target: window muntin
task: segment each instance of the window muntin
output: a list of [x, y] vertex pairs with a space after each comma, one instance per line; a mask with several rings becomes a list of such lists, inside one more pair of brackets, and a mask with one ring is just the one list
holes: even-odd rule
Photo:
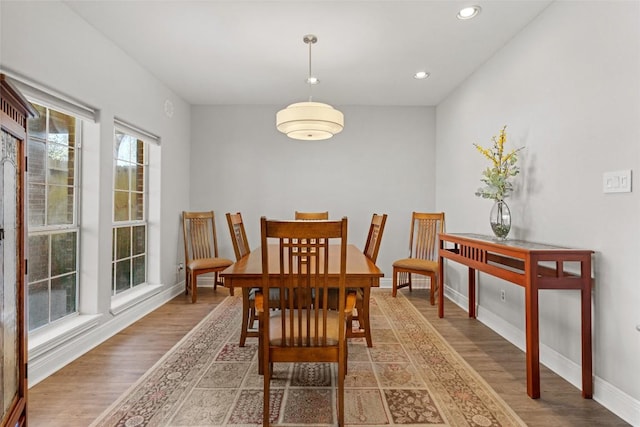
[[113, 217], [114, 225], [112, 239], [112, 296], [147, 282], [147, 223], [146, 208], [147, 192], [146, 188], [147, 170], [146, 158], [147, 148], [146, 142], [116, 128], [114, 143], [114, 178]]
[[28, 304], [29, 331], [33, 330], [78, 312], [78, 256], [79, 230], [77, 222], [78, 154], [80, 121], [73, 116], [34, 103], [40, 117], [28, 120], [29, 137], [27, 146], [28, 154], [28, 219], [29, 225], [28, 248], [29, 271]]

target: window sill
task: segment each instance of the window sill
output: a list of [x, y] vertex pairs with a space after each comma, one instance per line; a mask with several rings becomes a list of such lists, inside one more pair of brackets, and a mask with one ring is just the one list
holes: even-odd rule
[[90, 329], [94, 328], [98, 325], [101, 315], [97, 314], [93, 315], [80, 315], [74, 316], [68, 319], [61, 320], [60, 322], [28, 334], [28, 353], [30, 359], [34, 359], [46, 353]]
[[119, 295], [112, 297], [110, 310], [110, 314], [117, 315], [123, 312], [145, 300], [157, 294], [161, 291], [162, 287], [161, 285], [142, 284]]

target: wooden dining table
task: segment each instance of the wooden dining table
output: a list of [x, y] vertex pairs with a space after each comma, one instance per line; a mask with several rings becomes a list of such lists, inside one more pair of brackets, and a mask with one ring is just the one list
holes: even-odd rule
[[[372, 287], [379, 287], [380, 279], [384, 274], [363, 252], [354, 245], [349, 244], [347, 248], [346, 273], [346, 283], [349, 288], [361, 288], [363, 292], [363, 308], [365, 312], [369, 313], [370, 291]], [[234, 288], [251, 288], [260, 287], [262, 276], [262, 249], [258, 247], [229, 267], [222, 271], [219, 275], [224, 281], [225, 287]], [[340, 245], [329, 245], [329, 274], [330, 286], [333, 277], [337, 286], [339, 270]], [[269, 273], [274, 282], [278, 280], [280, 258], [279, 253], [279, 246], [275, 244], [269, 244]], [[358, 337], [365, 337], [365, 331], [353, 331], [351, 336]]]

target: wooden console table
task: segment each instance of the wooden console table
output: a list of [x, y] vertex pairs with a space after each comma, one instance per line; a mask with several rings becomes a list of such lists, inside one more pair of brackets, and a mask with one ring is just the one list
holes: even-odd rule
[[[591, 273], [591, 258], [594, 251], [571, 249], [517, 240], [496, 241], [493, 237], [474, 234], [447, 234], [439, 235], [439, 318], [444, 317], [444, 259], [448, 259], [468, 266], [469, 317], [475, 318], [476, 294], [475, 270], [486, 273], [524, 287], [525, 295], [527, 393], [533, 399], [540, 398], [539, 336], [539, 317], [538, 290], [547, 289], [572, 289], [581, 291], [582, 356], [582, 397], [592, 399], [593, 387], [592, 370], [591, 299], [592, 278]], [[579, 272], [569, 272], [564, 269], [570, 262], [579, 264]]]

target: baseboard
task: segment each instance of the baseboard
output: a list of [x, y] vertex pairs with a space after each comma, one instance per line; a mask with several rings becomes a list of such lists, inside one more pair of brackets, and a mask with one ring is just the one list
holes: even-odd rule
[[392, 286], [393, 282], [391, 278], [381, 278], [380, 281], [380, 288], [388, 289], [392, 289]]
[[444, 289], [444, 293], [445, 297], [446, 297], [464, 310], [468, 312], [468, 300], [467, 296], [456, 291], [446, 286], [445, 283]]
[[[634, 426], [640, 426], [640, 402], [594, 374], [594, 390], [593, 399], [624, 420]], [[582, 373], [581, 366], [541, 342], [540, 347], [540, 363], [554, 372], [576, 387], [578, 393], [582, 388]], [[524, 352], [526, 345], [525, 333], [492, 312], [478, 305], [477, 310], [477, 320], [481, 322]], [[468, 311], [468, 298], [445, 285], [445, 296], [466, 311]]]
[[633, 426], [640, 426], [640, 402], [599, 377], [594, 376], [594, 400], [606, 407], [609, 410]]
[[32, 387], [49, 376], [141, 318], [164, 304], [184, 291], [184, 282], [180, 282], [160, 292], [113, 317], [108, 321], [99, 325], [72, 339], [66, 341], [62, 344], [33, 358], [29, 358], [28, 373], [29, 387]]

